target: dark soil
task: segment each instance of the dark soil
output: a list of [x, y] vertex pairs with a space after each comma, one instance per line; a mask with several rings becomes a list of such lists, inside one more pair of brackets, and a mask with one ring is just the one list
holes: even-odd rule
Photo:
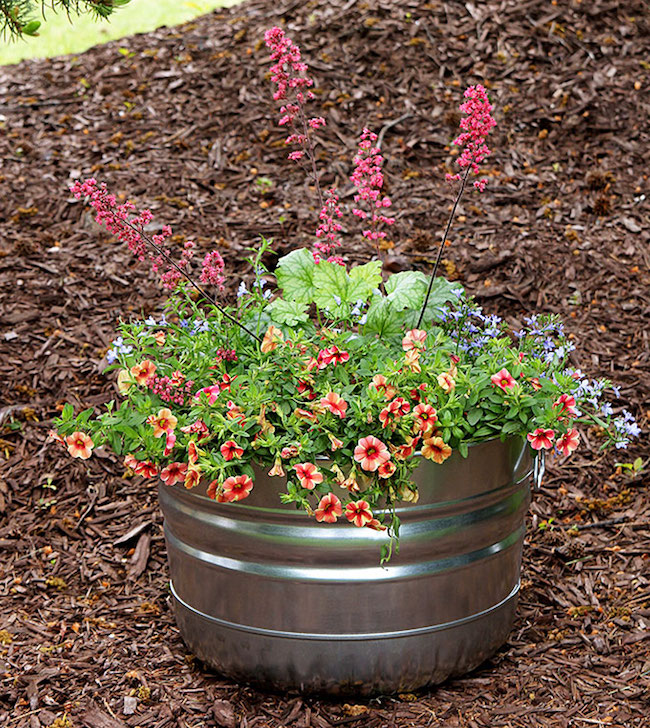
[[[647, 434], [628, 452], [597, 455], [597, 435], [585, 433], [593, 448], [563, 465], [553, 464], [531, 507], [518, 618], [510, 639], [495, 657], [470, 675], [421, 694], [384, 697], [354, 705], [314, 698], [267, 694], [209, 673], [189, 655], [176, 630], [168, 601], [165, 549], [154, 488], [125, 476], [115, 459], [97, 457], [86, 463], [61, 458], [46, 436], [50, 420], [66, 400], [88, 406], [113, 397], [113, 384], [100, 373], [118, 316], [159, 310], [162, 293], [121, 247], [98, 230], [80, 203], [71, 204], [66, 188], [72, 177], [94, 174], [206, 248], [217, 245], [227, 260], [233, 289], [250, 272], [241, 255], [261, 235], [272, 237], [279, 252], [310, 242], [317, 223], [314, 199], [300, 170], [287, 161], [268, 79], [263, 30], [283, 22], [311, 65], [328, 127], [319, 132], [326, 182], [345, 186], [357, 137], [364, 124], [381, 132], [389, 191], [397, 214], [388, 261], [392, 270], [429, 265], [453, 196], [443, 176], [454, 160], [449, 144], [458, 126], [461, 91], [469, 83], [489, 82], [498, 120], [488, 190], [466, 196], [445, 257], [445, 274], [458, 277], [489, 309], [516, 321], [532, 311], [561, 311], [578, 345], [577, 365], [594, 375], [609, 376], [623, 386], [620, 404], [634, 412], [647, 433], [650, 414], [649, 298], [650, 30], [646, 2], [507, 0], [483, 2], [308, 2], [255, 0], [189, 24], [98, 47], [81, 56], [26, 63], [0, 70], [0, 220], [0, 550], [0, 723], [13, 728], [74, 725], [95, 728], [203, 727], [454, 726], [649, 726], [650, 626], [648, 478], [616, 469], [614, 462], [649, 455]], [[370, 255], [356, 236], [346, 255], [357, 261]], [[125, 714], [124, 697], [137, 698], [135, 714]], [[271, 179], [271, 189], [263, 195], [259, 177]]]

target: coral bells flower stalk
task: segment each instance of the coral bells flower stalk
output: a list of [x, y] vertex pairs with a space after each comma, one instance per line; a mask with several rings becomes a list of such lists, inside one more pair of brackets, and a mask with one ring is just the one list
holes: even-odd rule
[[[460, 125], [463, 132], [453, 141], [454, 145], [464, 147], [457, 161], [461, 168], [473, 171], [476, 176], [481, 172], [479, 166], [491, 153], [486, 143], [487, 136], [491, 129], [497, 125], [491, 114], [492, 106], [489, 102], [486, 89], [480, 84], [475, 86], [471, 86], [464, 92], [465, 102], [458, 107], [467, 116], [460, 121]], [[487, 183], [486, 178], [474, 182], [474, 186], [480, 191], [484, 190]], [[460, 174], [453, 175], [449, 174], [446, 179], [455, 180], [461, 180]]]
[[[466, 170], [464, 175], [447, 175], [448, 178], [461, 180], [461, 185], [453, 205], [438, 251], [428, 288], [417, 324], [417, 329], [421, 325], [431, 292], [436, 274], [453, 220], [470, 172], [478, 174], [480, 170], [478, 165], [491, 153], [485, 142], [488, 132], [497, 124], [491, 115], [492, 107], [488, 100], [485, 88], [479, 84], [468, 88], [464, 93], [466, 100], [460, 107], [461, 111], [468, 116], [462, 119], [460, 125], [464, 131], [454, 140], [454, 144], [465, 146], [458, 160], [459, 165]], [[487, 180], [482, 179], [474, 183], [475, 187], [480, 191], [484, 190]]]
[[281, 28], [273, 27], [265, 32], [265, 42], [270, 51], [270, 59], [275, 62], [270, 69], [272, 82], [276, 84], [277, 88], [273, 95], [274, 100], [284, 102], [280, 109], [282, 116], [279, 121], [280, 126], [289, 125], [291, 133], [284, 142], [302, 147], [289, 153], [289, 160], [300, 161], [306, 154], [309, 159], [321, 209], [324, 205], [317, 172], [312, 132], [325, 125], [325, 120], [321, 117], [313, 117], [308, 119], [305, 113], [305, 104], [315, 97], [309, 89], [314, 83], [308, 74], [309, 70], [307, 64], [302, 61], [300, 48], [287, 37]]
[[375, 244], [379, 255], [379, 240], [386, 238], [386, 232], [378, 230], [381, 224], [390, 225], [394, 224], [394, 218], [389, 218], [378, 211], [388, 208], [392, 204], [390, 198], [382, 194], [382, 189], [384, 182], [382, 167], [384, 159], [376, 145], [377, 135], [364, 127], [358, 146], [358, 151], [353, 161], [355, 168], [350, 178], [357, 191], [353, 201], [359, 206], [352, 210], [353, 214], [363, 220], [370, 226], [362, 231], [364, 237]]
[[170, 226], [163, 226], [161, 233], [149, 236], [144, 229], [153, 221], [153, 214], [146, 209], [137, 214], [133, 203], [128, 201], [118, 206], [116, 196], [109, 193], [104, 183], [99, 185], [93, 177], [82, 182], [76, 181], [70, 188], [73, 195], [78, 199], [86, 197], [96, 213], [95, 220], [127, 245], [137, 259], [143, 262], [148, 256], [154, 272], [159, 273], [161, 268], [166, 267], [160, 278], [165, 287], [174, 288], [183, 277], [200, 293], [202, 297], [217, 308], [226, 318], [246, 332], [250, 336], [261, 342], [260, 338], [241, 323], [227, 311], [192, 278], [186, 269], [194, 252], [194, 242], [186, 241], [180, 261], [176, 262], [165, 248], [165, 241], [172, 233]]
[[339, 198], [334, 188], [327, 190], [327, 198], [320, 212], [320, 223], [316, 231], [316, 236], [318, 239], [314, 244], [315, 252], [313, 252], [313, 256], [316, 263], [320, 262], [322, 256], [327, 256], [327, 261], [341, 265], [345, 265], [343, 259], [339, 256], [332, 255], [332, 252], [341, 245], [338, 235], [342, 228], [341, 224], [337, 222], [337, 218], [341, 218], [342, 214], [339, 204]]
[[224, 285], [225, 279], [222, 274], [225, 265], [222, 257], [218, 251], [213, 251], [205, 255], [202, 265], [202, 270], [200, 278], [200, 282], [204, 284], [209, 284], [217, 287], [220, 291], [224, 291]]

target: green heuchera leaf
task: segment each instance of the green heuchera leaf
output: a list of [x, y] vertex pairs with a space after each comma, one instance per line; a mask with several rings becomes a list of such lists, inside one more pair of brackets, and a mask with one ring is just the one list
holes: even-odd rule
[[281, 258], [275, 272], [278, 285], [283, 291], [285, 300], [308, 304], [313, 301], [314, 291], [314, 274], [317, 266], [314, 261], [312, 253], [306, 249], [298, 249]]
[[380, 285], [382, 279], [381, 274], [382, 261], [372, 261], [366, 264], [352, 268], [349, 274], [349, 281], [345, 300], [352, 304], [359, 300], [367, 301], [372, 292]]
[[290, 327], [294, 327], [299, 323], [303, 323], [308, 321], [309, 317], [306, 311], [307, 304], [290, 301], [278, 298], [266, 307], [266, 312], [270, 314], [272, 321], [278, 324], [285, 324]]
[[363, 334], [377, 334], [380, 336], [389, 336], [401, 333], [403, 329], [402, 318], [387, 299], [381, 295], [378, 294], [374, 296], [367, 313], [367, 320], [363, 330]]
[[[456, 282], [451, 282], [442, 277], [437, 277], [434, 281], [425, 312], [423, 320], [428, 322], [440, 320], [442, 310], [447, 303], [456, 301], [457, 297], [454, 291], [462, 290], [462, 285]], [[416, 324], [424, 298], [423, 296], [415, 311], [410, 311], [406, 322], [410, 326]]]
[[313, 300], [319, 308], [326, 308], [333, 312], [337, 311], [342, 302], [347, 302], [348, 279], [348, 275], [344, 267], [333, 263], [321, 262], [315, 266], [313, 277]]
[[406, 309], [415, 309], [420, 307], [423, 303], [428, 282], [427, 278], [422, 272], [416, 271], [406, 271], [397, 273], [389, 277], [385, 285], [387, 299], [391, 304], [395, 311], [400, 311]]

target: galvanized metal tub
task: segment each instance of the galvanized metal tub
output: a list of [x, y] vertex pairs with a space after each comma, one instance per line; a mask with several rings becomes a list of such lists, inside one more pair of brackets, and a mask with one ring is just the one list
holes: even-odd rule
[[466, 460], [455, 453], [441, 466], [424, 459], [413, 474], [420, 492], [419, 503], [400, 506], [401, 531], [400, 548], [386, 567], [379, 566], [380, 546], [387, 535], [345, 523], [320, 524], [302, 512], [278, 503], [283, 480], [259, 473], [250, 497], [239, 504], [218, 504], [206, 496], [204, 485], [189, 492], [181, 486], [160, 486], [159, 495], [164, 517], [175, 615], [182, 637], [195, 655], [224, 675], [275, 689], [326, 692], [333, 694], [365, 694], [413, 690], [471, 670], [495, 652], [506, 639], [513, 622], [518, 592], [525, 516], [529, 503], [534, 461], [525, 442], [513, 439], [472, 445]]

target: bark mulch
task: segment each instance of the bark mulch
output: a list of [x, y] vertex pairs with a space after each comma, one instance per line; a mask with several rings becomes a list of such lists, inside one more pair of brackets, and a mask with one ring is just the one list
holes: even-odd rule
[[[622, 384], [620, 405], [634, 412], [647, 433], [650, 413], [648, 170], [650, 166], [650, 29], [645, 2], [513, 0], [470, 2], [254, 0], [182, 26], [108, 44], [76, 57], [30, 62], [0, 70], [0, 393], [0, 723], [11, 728], [237, 727], [422, 726], [630, 726], [649, 726], [650, 630], [648, 479], [614, 467], [649, 452], [646, 433], [628, 453], [597, 454], [597, 434], [585, 433], [593, 448], [565, 464], [553, 463], [531, 507], [518, 618], [509, 640], [496, 656], [471, 674], [428, 691], [359, 702], [271, 694], [210, 674], [185, 649], [170, 614], [161, 520], [152, 486], [128, 479], [115, 459], [98, 457], [85, 464], [61, 458], [45, 434], [63, 401], [97, 405], [113, 397], [113, 384], [100, 373], [118, 316], [158, 311], [162, 298], [154, 282], [69, 199], [66, 185], [76, 176], [93, 174], [156, 212], [157, 219], [206, 248], [217, 244], [227, 260], [233, 288], [251, 273], [241, 254], [261, 235], [274, 238], [279, 253], [310, 241], [317, 223], [313, 196], [301, 171], [286, 161], [262, 43], [264, 29], [280, 22], [301, 45], [317, 81], [318, 104], [329, 123], [319, 134], [327, 184], [336, 183], [350, 202], [347, 179], [358, 133], [364, 125], [381, 132], [389, 191], [397, 216], [388, 257], [392, 271], [429, 264], [453, 195], [443, 178], [454, 159], [449, 143], [458, 127], [461, 90], [470, 83], [488, 80], [498, 116], [486, 193], [466, 196], [445, 255], [445, 273], [462, 281], [488, 309], [517, 321], [532, 311], [560, 311], [579, 346], [575, 364]], [[357, 237], [346, 253], [351, 261], [369, 256]]]

